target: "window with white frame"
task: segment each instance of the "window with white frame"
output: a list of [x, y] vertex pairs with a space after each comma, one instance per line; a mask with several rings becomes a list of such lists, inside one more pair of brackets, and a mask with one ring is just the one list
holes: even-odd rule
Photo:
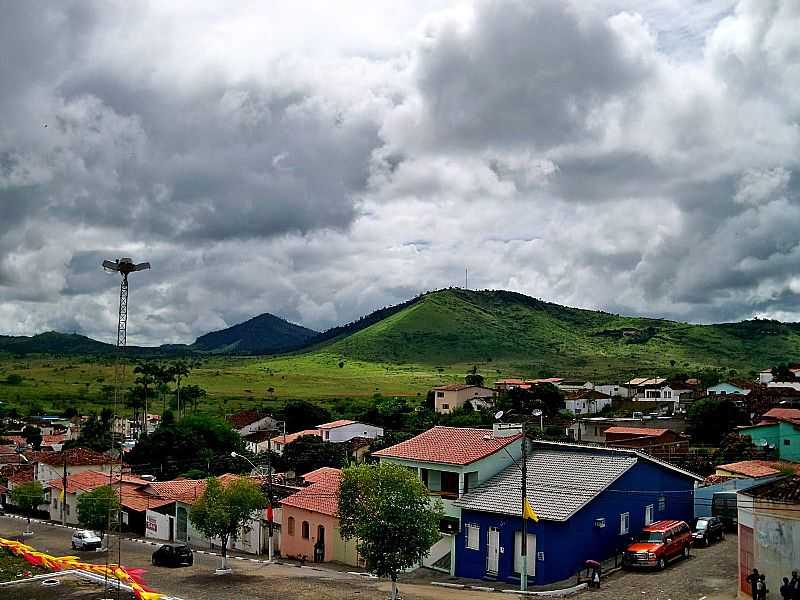
[[629, 533], [629, 528], [630, 514], [627, 512], [620, 514], [620, 535], [624, 535]]
[[654, 505], [647, 505], [645, 508], [644, 525], [647, 526], [654, 522]]
[[466, 524], [465, 528], [466, 530], [466, 534], [465, 538], [466, 542], [466, 549], [475, 550], [479, 550], [480, 540], [480, 526], [477, 524]]

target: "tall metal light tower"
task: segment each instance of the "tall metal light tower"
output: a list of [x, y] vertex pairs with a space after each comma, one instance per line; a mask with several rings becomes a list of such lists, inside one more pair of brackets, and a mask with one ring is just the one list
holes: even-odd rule
[[[127, 326], [128, 294], [129, 290], [128, 275], [133, 272], [150, 269], [150, 262], [135, 264], [131, 258], [123, 257], [114, 261], [104, 260], [102, 265], [105, 270], [120, 273], [122, 278], [120, 288], [118, 315], [117, 344], [117, 353], [115, 365], [114, 412], [115, 424], [119, 415], [118, 406], [119, 390], [122, 382], [124, 365], [121, 359], [123, 351], [127, 344]], [[122, 487], [122, 449], [120, 445], [119, 452], [119, 492], [121, 501]], [[121, 564], [121, 540], [118, 530], [118, 564]], [[120, 527], [121, 515], [118, 509], [116, 517], [117, 526]], [[113, 466], [109, 471], [110, 483], [113, 483]], [[120, 586], [118, 580], [117, 585], [117, 596], [119, 599]], [[108, 566], [109, 549], [106, 554], [106, 566]], [[104, 588], [108, 589], [107, 574]], [[145, 429], [147, 426], [147, 417], [145, 413]], [[112, 445], [113, 443], [113, 425], [112, 427]]]

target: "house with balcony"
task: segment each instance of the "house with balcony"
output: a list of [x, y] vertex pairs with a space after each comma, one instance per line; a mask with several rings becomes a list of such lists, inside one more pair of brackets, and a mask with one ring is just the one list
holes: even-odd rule
[[414, 470], [428, 489], [432, 499], [441, 501], [444, 509], [444, 517], [440, 525], [441, 538], [431, 549], [429, 556], [423, 561], [423, 565], [454, 573], [455, 538], [460, 530], [461, 509], [454, 503], [462, 496], [518, 460], [521, 455], [521, 434], [519, 425], [498, 424], [492, 429], [466, 428], [437, 426], [406, 441], [373, 453], [380, 461], [402, 465]]

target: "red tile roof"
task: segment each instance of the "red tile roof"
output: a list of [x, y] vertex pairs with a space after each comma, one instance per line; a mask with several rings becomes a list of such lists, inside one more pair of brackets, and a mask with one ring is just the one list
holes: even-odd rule
[[204, 493], [206, 485], [206, 480], [179, 479], [175, 480], [162, 482], [152, 482], [144, 489], [162, 498], [173, 501], [179, 501], [188, 504], [192, 504]]
[[7, 477], [8, 482], [13, 483], [17, 485], [32, 481], [34, 480], [34, 472], [33, 465], [29, 465], [13, 465], [15, 468]]
[[321, 434], [315, 429], [310, 430], [305, 430], [289, 434], [277, 436], [272, 438], [272, 442], [280, 444], [287, 445], [292, 443], [301, 437], [313, 435], [318, 436]]
[[146, 492], [143, 487], [137, 484], [128, 484], [123, 482], [120, 502], [124, 508], [138, 512], [143, 512], [148, 509], [161, 507], [172, 503], [173, 500], [159, 497]]
[[291, 507], [332, 516], [336, 515], [338, 511], [338, 496], [341, 477], [341, 470], [332, 468], [322, 468], [305, 475], [304, 480], [313, 482], [309, 486], [281, 500], [281, 506], [286, 507]]
[[508, 378], [510, 379], [500, 379], [495, 381], [495, 385], [520, 385], [524, 383], [524, 380], [518, 379]]
[[619, 434], [628, 434], [638, 436], [643, 436], [658, 437], [669, 431], [668, 429], [646, 428], [627, 427], [619, 426], [613, 426], [606, 429], [604, 433]]
[[226, 420], [234, 429], [241, 429], [258, 421], [268, 416], [262, 412], [252, 409], [247, 409], [236, 413], [227, 417]]
[[780, 408], [773, 408], [762, 415], [762, 421], [785, 421], [796, 425], [800, 425], [800, 409]]
[[608, 395], [593, 389], [586, 389], [567, 394], [566, 397], [567, 400], [576, 400], [587, 399], [591, 400], [604, 399], [609, 399], [612, 397]]
[[[43, 435], [41, 446], [50, 446], [56, 444], [62, 444], [66, 438], [66, 434], [57, 434]], [[19, 446], [27, 445], [27, 442], [24, 437], [17, 435], [5, 435], [1, 439], [9, 441]]]
[[520, 434], [507, 437], [496, 437], [491, 429], [464, 428], [437, 426], [406, 441], [373, 453], [374, 456], [397, 458], [425, 462], [462, 465], [466, 465], [491, 455], [520, 438]]
[[751, 460], [753, 461], [742, 461], [716, 466], [717, 469], [749, 477], [756, 478], [770, 476], [779, 474], [780, 470], [771, 467], [763, 464], [759, 461]]
[[344, 419], [338, 420], [322, 424], [317, 426], [317, 429], [321, 429], [324, 430], [328, 429], [332, 429], [348, 425], [355, 424], [356, 421]]
[[73, 466], [105, 465], [113, 463], [113, 459], [108, 455], [85, 448], [72, 448], [65, 451], [44, 454], [38, 457], [38, 461], [53, 466], [59, 466], [63, 464], [65, 452], [67, 459], [67, 464]]

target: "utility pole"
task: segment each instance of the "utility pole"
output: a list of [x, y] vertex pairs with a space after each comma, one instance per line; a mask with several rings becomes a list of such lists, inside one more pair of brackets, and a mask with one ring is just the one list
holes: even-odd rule
[[268, 440], [268, 507], [267, 511], [268, 525], [268, 561], [273, 562], [274, 540], [273, 498], [272, 475], [271, 446], [271, 436]]
[[[150, 262], [135, 264], [131, 258], [123, 257], [114, 261], [104, 260], [101, 264], [106, 271], [120, 273], [121, 278], [118, 313], [117, 346], [115, 369], [114, 420], [119, 417], [118, 405], [120, 388], [124, 373], [124, 364], [121, 359], [123, 351], [127, 344], [127, 325], [129, 288], [128, 277], [130, 273], [150, 269]], [[122, 479], [123, 470], [122, 447], [120, 440], [119, 453], [119, 475], [118, 490], [120, 507], [116, 512], [118, 564], [122, 564], [121, 521]], [[114, 466], [112, 462], [109, 466], [109, 485], [113, 485]], [[106, 568], [109, 565], [110, 543], [106, 553]], [[108, 591], [108, 581], [107, 568], [104, 584], [104, 590]], [[120, 598], [121, 589], [119, 579], [117, 585], [117, 599]], [[111, 520], [111, 513], [109, 512], [108, 518], [109, 526], [109, 541], [111, 534], [110, 528]], [[112, 450], [113, 448], [113, 431], [112, 427]]]
[[521, 509], [523, 528], [521, 542], [521, 570], [520, 591], [526, 592], [528, 588], [527, 535], [527, 512], [526, 508], [527, 504], [527, 420], [523, 420], [522, 425], [522, 452], [521, 456], [522, 496], [522, 504]]
[[61, 522], [62, 526], [66, 526], [65, 508], [67, 489], [67, 482], [68, 478], [67, 467], [67, 451], [62, 447], [63, 470], [62, 483], [61, 513]]

